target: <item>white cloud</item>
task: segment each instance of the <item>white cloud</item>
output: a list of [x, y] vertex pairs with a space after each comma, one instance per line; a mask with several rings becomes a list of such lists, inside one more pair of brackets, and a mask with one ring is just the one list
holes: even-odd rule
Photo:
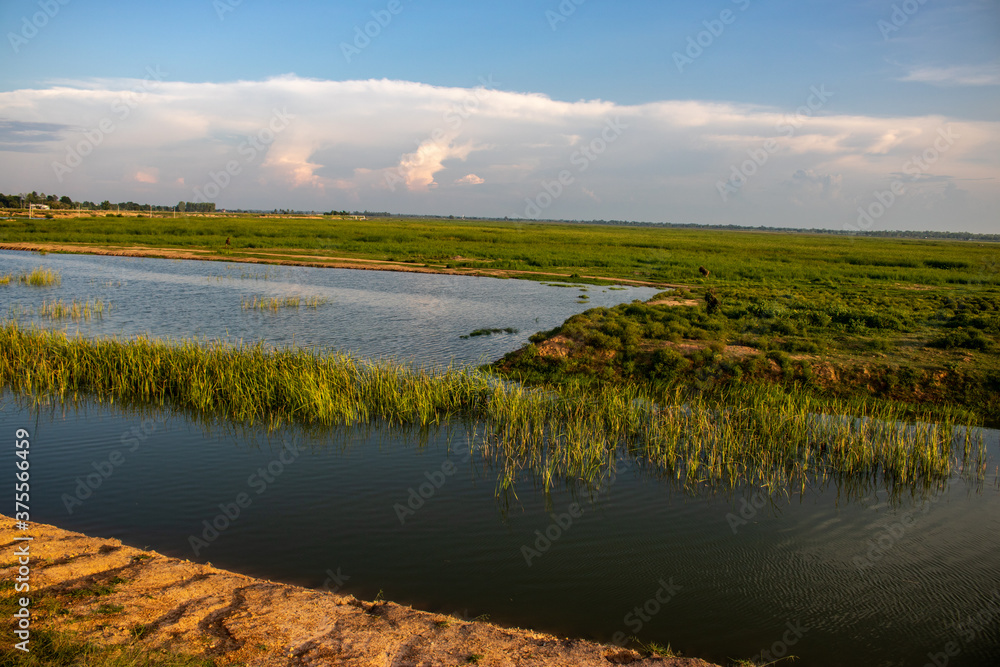
[[[499, 217], [524, 215], [526, 206], [565, 172], [572, 180], [545, 209], [541, 217], [658, 220], [689, 222], [841, 227], [860, 202], [907, 170], [907, 162], [934, 152], [941, 128], [950, 128], [957, 138], [920, 172], [922, 178], [944, 173], [959, 183], [964, 196], [947, 223], [903, 199], [891, 211], [900, 224], [996, 226], [989, 212], [1000, 208], [1000, 123], [969, 121], [941, 116], [883, 117], [856, 115], [796, 116], [796, 110], [692, 100], [673, 100], [626, 106], [606, 101], [562, 102], [541, 95], [469, 88], [448, 88], [403, 81], [324, 81], [285, 76], [266, 80], [225, 83], [160, 82], [137, 94], [138, 80], [62, 82], [49, 88], [0, 92], [0, 125], [19, 132], [19, 128], [45, 128], [32, 136], [30, 152], [0, 143], [0, 180], [9, 191], [38, 190], [91, 200], [192, 201], [203, 191], [222, 207], [318, 209], [349, 208], [449, 214], [455, 211]], [[716, 185], [773, 141], [773, 149], [735, 197], [721, 202]], [[289, 116], [286, 126], [274, 131], [276, 114]], [[489, 189], [463, 186], [489, 181]], [[608, 122], [621, 124], [618, 134], [609, 130]]]
[[1000, 65], [971, 66], [935, 67], [921, 67], [915, 68], [898, 80], [909, 82], [919, 82], [945, 86], [989, 86], [1000, 85]]

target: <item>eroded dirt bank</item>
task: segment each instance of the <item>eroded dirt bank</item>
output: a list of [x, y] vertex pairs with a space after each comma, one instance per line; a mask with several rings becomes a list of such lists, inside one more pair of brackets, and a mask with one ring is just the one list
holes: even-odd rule
[[[16, 530], [14, 519], [0, 514], [0, 537], [4, 545], [3, 578], [11, 583], [17, 571], [15, 549], [29, 543], [33, 627], [79, 633], [80, 638], [98, 644], [140, 642], [143, 646], [214, 658], [221, 665], [284, 666], [375, 666], [386, 667], [462, 665], [515, 666], [557, 665], [590, 667], [620, 664], [681, 667], [715, 667], [698, 659], [643, 657], [629, 650], [424, 612], [390, 602], [368, 602], [341, 595], [262, 580], [126, 546], [117, 540], [89, 537], [44, 524], [31, 524], [28, 531]], [[34, 538], [29, 542], [14, 540], [25, 535]]]
[[[384, 271], [505, 278], [531, 277], [558, 280], [572, 278], [571, 274], [555, 272], [480, 268], [449, 268], [445, 266], [421, 265], [398, 261], [327, 256], [294, 249], [254, 249], [249, 255], [233, 251], [221, 252], [200, 248], [161, 248], [142, 246], [106, 246], [66, 243], [0, 242], [0, 250], [6, 250], [131, 257], [232, 262], [241, 263]], [[604, 281], [610, 284], [623, 284], [661, 288], [688, 287], [655, 281], [588, 275], [582, 275], [583, 279]]]

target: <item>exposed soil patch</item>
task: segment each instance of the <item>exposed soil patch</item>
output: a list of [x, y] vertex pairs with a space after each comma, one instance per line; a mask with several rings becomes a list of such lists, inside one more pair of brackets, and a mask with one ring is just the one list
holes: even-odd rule
[[[662, 288], [680, 288], [689, 286], [614, 277], [531, 271], [525, 270], [422, 266], [405, 262], [359, 258], [330, 257], [319, 254], [296, 254], [295, 250], [279, 252], [275, 249], [243, 249], [221, 253], [208, 249], [157, 248], [142, 246], [98, 246], [71, 244], [17, 242], [13, 243], [0, 243], [0, 249], [24, 251], [38, 251], [134, 257], [148, 257], [172, 259], [225, 261], [245, 263], [389, 271], [510, 278], [533, 276], [563, 279], [577, 277], [588, 280], [597, 280], [615, 283]], [[252, 253], [254, 257], [232, 253], [241, 251]]]
[[672, 306], [699, 306], [702, 302], [698, 300], [690, 299], [674, 299], [668, 298], [666, 299], [661, 299], [653, 301], [647, 301], [646, 304], [653, 306], [659, 305]]
[[[31, 589], [35, 628], [78, 632], [81, 639], [102, 645], [138, 642], [145, 647], [214, 658], [219, 665], [278, 666], [372, 666], [387, 667], [464, 665], [475, 654], [479, 665], [496, 666], [576, 665], [582, 667], [630, 664], [637, 666], [714, 667], [698, 659], [645, 658], [630, 650], [424, 612], [390, 602], [364, 602], [353, 597], [261, 580], [123, 545], [118, 541], [90, 537], [43, 524], [32, 524], [29, 531], [16, 531], [13, 519], [0, 515], [0, 538], [8, 555], [13, 554], [16, 536], [31, 535]], [[41, 599], [55, 600], [62, 613], [42, 613]], [[12, 581], [18, 565], [9, 561], [3, 569], [4, 581]]]

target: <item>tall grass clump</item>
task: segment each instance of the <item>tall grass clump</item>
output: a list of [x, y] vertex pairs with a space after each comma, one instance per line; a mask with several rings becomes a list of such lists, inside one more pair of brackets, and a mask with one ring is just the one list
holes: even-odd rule
[[262, 297], [254, 296], [251, 300], [243, 299], [240, 304], [244, 310], [277, 311], [284, 308], [298, 308], [303, 305], [312, 308], [316, 308], [328, 302], [327, 298], [319, 297], [311, 297], [303, 298], [298, 296], [284, 297]]
[[100, 300], [93, 302], [88, 301], [81, 303], [75, 300], [68, 304], [60, 300], [50, 302], [44, 301], [37, 311], [38, 315], [54, 319], [88, 320], [103, 317], [106, 307], [104, 303]]
[[57, 286], [61, 284], [61, 277], [59, 273], [43, 267], [40, 267], [28, 272], [23, 273], [18, 276], [18, 282], [24, 284], [37, 287]]
[[767, 385], [742, 386], [711, 397], [686, 395], [677, 390], [654, 395], [640, 385], [534, 388], [501, 381], [478, 370], [447, 369], [433, 372], [392, 361], [366, 362], [345, 355], [292, 348], [272, 351], [260, 345], [168, 343], [147, 338], [90, 340], [58, 333], [23, 329], [13, 322], [0, 328], [0, 382], [19, 393], [37, 397], [72, 397], [80, 393], [134, 405], [165, 405], [274, 429], [291, 421], [311, 425], [354, 425], [374, 422], [425, 427], [461, 420], [483, 425], [482, 452], [503, 469], [499, 487], [510, 488], [519, 470], [542, 471], [546, 486], [557, 477], [592, 480], [606, 474], [623, 453], [690, 485], [706, 483], [785, 485], [834, 474], [884, 479], [890, 485], [917, 485], [946, 479], [960, 459], [966, 472], [984, 473], [985, 455], [982, 443], [973, 444], [969, 429], [950, 421], [906, 421], [898, 408], [883, 403], [841, 403]]

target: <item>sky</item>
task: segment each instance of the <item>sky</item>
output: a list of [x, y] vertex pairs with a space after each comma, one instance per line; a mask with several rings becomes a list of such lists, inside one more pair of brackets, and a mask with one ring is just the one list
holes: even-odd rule
[[1, 0], [0, 13], [0, 193], [36, 191], [84, 200], [174, 205], [180, 201], [213, 201], [219, 208], [387, 211], [397, 213], [551, 219], [614, 220], [860, 230], [925, 230], [1000, 233], [1000, 2], [927, 0], [716, 0], [696, 3], [632, 0], [384, 0], [353, 2], [234, 0], [32, 0]]

